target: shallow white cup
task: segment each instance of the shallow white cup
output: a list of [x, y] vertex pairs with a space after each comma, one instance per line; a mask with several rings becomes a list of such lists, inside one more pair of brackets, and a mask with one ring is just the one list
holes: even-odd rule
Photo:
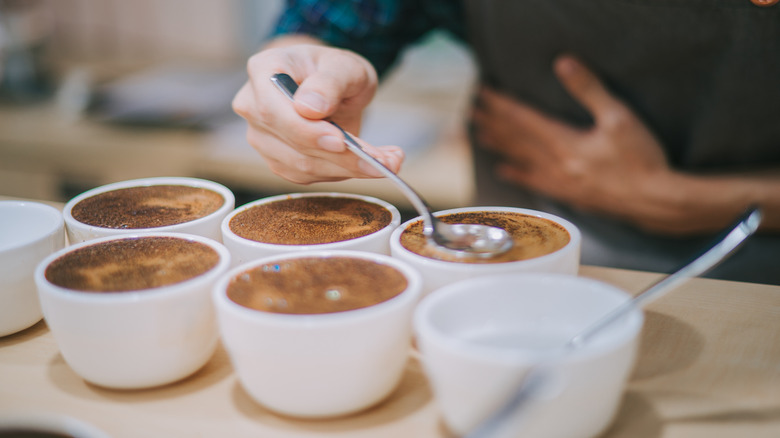
[[[101, 237], [131, 235], [146, 232], [175, 232], [199, 235], [215, 240], [221, 241], [220, 225], [223, 218], [235, 208], [235, 196], [227, 187], [215, 182], [198, 178], [184, 177], [152, 177], [146, 178], [122, 181], [105, 185], [89, 190], [78, 195], [67, 202], [63, 211], [66, 229], [70, 243], [77, 243]], [[194, 220], [177, 224], [151, 228], [122, 229], [101, 227], [90, 225], [80, 222], [73, 217], [72, 212], [73, 207], [81, 201], [92, 196], [114, 190], [135, 187], [155, 186], [156, 185], [180, 185], [208, 189], [221, 195], [224, 200], [223, 205], [211, 214]]]
[[472, 279], [438, 289], [422, 300], [415, 313], [414, 326], [425, 372], [432, 385], [435, 399], [445, 423], [458, 435], [466, 434], [504, 404], [532, 366], [541, 366], [548, 373], [531, 402], [513, 413], [502, 427], [501, 437], [582, 438], [597, 436], [610, 425], [620, 403], [626, 381], [634, 363], [643, 319], [642, 312], [638, 307], [610, 325], [577, 349], [566, 351], [561, 348], [572, 337], [630, 298], [628, 294], [605, 283], [572, 275], [519, 273]]
[[[99, 238], [73, 245], [49, 256], [40, 263], [34, 273], [44, 317], [67, 364], [85, 380], [101, 386], [124, 389], [158, 386], [184, 378], [201, 368], [212, 356], [218, 341], [216, 321], [210, 295], [214, 282], [229, 268], [230, 256], [226, 248], [216, 241], [200, 236], [178, 233], [145, 233], [129, 236]], [[79, 291], [60, 287], [46, 279], [46, 270], [50, 264], [67, 253], [94, 245], [116, 240], [139, 239], [148, 237], [169, 237], [202, 243], [215, 250], [220, 258], [215, 266], [199, 276], [171, 285], [133, 291], [103, 293]]]
[[[243, 388], [259, 403], [279, 413], [299, 417], [328, 417], [348, 414], [370, 407], [387, 397], [398, 384], [408, 359], [411, 342], [411, 317], [420, 295], [420, 274], [404, 263], [385, 255], [365, 252], [339, 250], [300, 252], [269, 257], [250, 262], [233, 269], [221, 278], [213, 291], [221, 337]], [[394, 268], [406, 277], [408, 287], [398, 295], [386, 301], [367, 307], [334, 313], [312, 314], [278, 314], [251, 309], [237, 304], [227, 296], [227, 286], [232, 279], [253, 268], [269, 264], [278, 264], [300, 257], [347, 257], [368, 260]]]
[[491, 211], [516, 213], [544, 218], [561, 225], [569, 233], [570, 241], [564, 247], [550, 254], [525, 260], [496, 263], [464, 263], [433, 259], [408, 250], [400, 242], [402, 233], [412, 224], [421, 220], [419, 217], [407, 221], [395, 229], [390, 238], [391, 255], [410, 264], [419, 270], [423, 276], [423, 293], [427, 294], [434, 290], [459, 281], [480, 276], [491, 276], [505, 273], [524, 272], [542, 272], [559, 273], [576, 275], [579, 269], [581, 246], [581, 233], [575, 225], [564, 219], [548, 213], [529, 209], [509, 207], [469, 207], [452, 209], [436, 212], [435, 216], [444, 216], [455, 213]]
[[0, 336], [8, 335], [30, 327], [41, 319], [42, 315], [34, 280], [34, 272], [37, 265], [42, 259], [65, 246], [65, 236], [62, 213], [58, 209], [41, 203], [24, 201], [10, 201], [0, 201]]
[[[222, 239], [226, 247], [231, 251], [234, 266], [264, 257], [293, 252], [320, 250], [357, 250], [389, 255], [389, 241], [391, 233], [400, 225], [401, 216], [397, 208], [391, 204], [378, 198], [356, 194], [332, 192], [308, 192], [279, 195], [268, 197], [254, 201], [237, 208], [224, 219], [221, 226]], [[230, 222], [237, 214], [257, 206], [271, 203], [282, 200], [307, 197], [336, 197], [358, 199], [381, 206], [391, 213], [391, 222], [379, 231], [353, 239], [327, 243], [304, 245], [289, 245], [275, 244], [255, 241], [239, 236], [230, 229]]]

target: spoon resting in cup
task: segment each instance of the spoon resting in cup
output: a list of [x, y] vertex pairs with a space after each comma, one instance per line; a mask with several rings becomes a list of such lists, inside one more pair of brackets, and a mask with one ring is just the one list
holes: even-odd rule
[[[505, 252], [513, 246], [513, 239], [504, 229], [480, 224], [449, 224], [441, 221], [433, 215], [430, 208], [423, 198], [404, 181], [370, 154], [347, 132], [332, 120], [326, 120], [340, 130], [344, 137], [345, 144], [349, 150], [368, 163], [392, 181], [404, 194], [409, 200], [422, 218], [424, 226], [424, 234], [438, 249], [456, 256], [466, 258], [488, 258]], [[279, 73], [272, 76], [271, 80], [289, 99], [294, 101], [294, 95], [299, 85], [287, 74]]]
[[701, 253], [673, 273], [666, 276], [580, 331], [565, 343], [556, 347], [551, 347], [546, 359], [540, 363], [532, 366], [519, 386], [501, 408], [481, 423], [463, 438], [488, 438], [493, 436], [506, 419], [531, 400], [545, 385], [552, 376], [548, 366], [553, 364], [559, 355], [567, 354], [582, 347], [597, 334], [633, 309], [674, 289], [687, 280], [704, 274], [735, 253], [746, 240], [758, 230], [763, 215], [758, 208], [750, 208], [731, 226], [724, 231]]

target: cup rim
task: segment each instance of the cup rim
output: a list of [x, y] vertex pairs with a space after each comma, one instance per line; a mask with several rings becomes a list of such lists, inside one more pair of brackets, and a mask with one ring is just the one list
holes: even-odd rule
[[564, 227], [569, 234], [570, 238], [569, 242], [561, 248], [551, 253], [529, 259], [490, 263], [479, 263], [457, 262], [429, 258], [409, 250], [399, 243], [401, 235], [408, 226], [417, 221], [421, 220], [421, 216], [410, 219], [399, 225], [391, 234], [389, 243], [392, 253], [414, 259], [414, 263], [423, 265], [427, 268], [442, 269], [457, 267], [457, 270], [487, 272], [494, 270], [503, 272], [507, 265], [516, 264], [526, 265], [530, 267], [537, 264], [544, 264], [550, 259], [557, 257], [563, 252], [572, 247], [577, 247], [581, 245], [582, 236], [578, 227], [570, 221], [556, 215], [542, 211], [518, 207], [496, 206], [474, 206], [443, 210], [432, 213], [437, 217], [456, 213], [481, 211], [502, 212], [511, 212], [538, 217], [552, 221]]
[[[83, 192], [67, 201], [62, 213], [66, 225], [71, 228], [85, 228], [109, 232], [115, 235], [130, 235], [141, 232], [162, 232], [173, 231], [178, 227], [187, 224], [195, 225], [210, 220], [215, 216], [226, 214], [235, 207], [235, 196], [232, 191], [225, 186], [217, 182], [201, 178], [177, 176], [160, 176], [125, 180], [102, 185]], [[81, 201], [96, 195], [114, 190], [135, 187], [149, 187], [159, 185], [180, 185], [208, 189], [220, 194], [224, 200], [223, 204], [215, 211], [205, 216], [190, 221], [157, 227], [124, 229], [102, 227], [88, 224], [76, 220], [72, 215], [72, 208]]]
[[[168, 232], [156, 232], [152, 233], [139, 233], [130, 235], [108, 236], [94, 239], [68, 246], [57, 251], [44, 258], [36, 267], [34, 277], [37, 285], [46, 285], [46, 287], [38, 287], [39, 291], [67, 298], [73, 301], [96, 303], [127, 303], [147, 300], [163, 299], [171, 295], [188, 294], [191, 290], [192, 284], [198, 282], [212, 282], [230, 266], [231, 255], [225, 246], [212, 239], [195, 234]], [[217, 264], [209, 270], [195, 277], [177, 283], [151, 288], [108, 293], [83, 291], [67, 288], [51, 283], [45, 276], [45, 271], [53, 261], [73, 251], [89, 246], [111, 241], [150, 238], [156, 237], [171, 237], [205, 244], [215, 250], [219, 256]]]
[[4, 430], [25, 429], [37, 431], [72, 435], [81, 438], [109, 438], [108, 434], [94, 425], [83, 420], [72, 416], [54, 412], [26, 411], [20, 411], [16, 412], [6, 412], [0, 416], [0, 432]]
[[[223, 239], [238, 242], [242, 245], [254, 248], [269, 250], [276, 250], [280, 248], [306, 251], [311, 250], [323, 250], [328, 249], [337, 250], [342, 246], [352, 245], [371, 238], [377, 234], [389, 229], [393, 230], [399, 226], [401, 217], [399, 210], [393, 204], [378, 198], [366, 195], [340, 192], [324, 192], [299, 192], [269, 196], [249, 202], [236, 208], [225, 216], [220, 226]], [[307, 197], [343, 197], [362, 200], [378, 205], [388, 210], [391, 214], [391, 220], [388, 225], [370, 234], [346, 240], [313, 244], [279, 244], [255, 241], [236, 234], [229, 226], [231, 220], [238, 214], [254, 207], [286, 199], [306, 198]]]
[[54, 207], [43, 203], [34, 201], [12, 200], [0, 200], [0, 206], [9, 205], [25, 209], [30, 208], [38, 211], [50, 217], [52, 221], [46, 229], [32, 237], [20, 240], [11, 245], [0, 247], [0, 254], [16, 250], [22, 247], [31, 245], [49, 238], [64, 228], [64, 219], [61, 211]]
[[[347, 321], [356, 321], [373, 318], [378, 314], [387, 312], [419, 300], [422, 292], [422, 278], [419, 272], [407, 263], [383, 254], [353, 250], [314, 250], [280, 254], [261, 258], [244, 263], [231, 269], [220, 277], [214, 286], [212, 295], [217, 308], [222, 309], [243, 320], [254, 321], [263, 321], [289, 327], [325, 326], [342, 324]], [[248, 308], [236, 303], [227, 297], [227, 287], [229, 282], [238, 275], [245, 271], [265, 264], [279, 262], [291, 259], [308, 258], [312, 257], [318, 258], [341, 257], [348, 257], [369, 260], [385, 265], [391, 266], [401, 272], [407, 280], [407, 287], [399, 294], [385, 301], [365, 307], [345, 311], [313, 314], [288, 314], [267, 312]]]
[[[552, 281], [591, 286], [594, 289], [627, 301], [631, 299], [631, 295], [625, 291], [606, 282], [571, 274], [517, 272], [465, 280], [441, 287], [424, 297], [418, 305], [413, 318], [413, 325], [416, 337], [429, 339], [438, 346], [458, 355], [468, 357], [473, 360], [497, 362], [516, 365], [549, 360], [561, 360], [565, 362], [577, 361], [599, 356], [618, 349], [638, 338], [641, 333], [644, 318], [643, 309], [636, 307], [623, 317], [621, 324], [622, 330], [610, 332], [610, 338], [599, 342], [588, 344], [583, 347], [560, 354], [561, 350], [555, 349], [544, 351], [514, 350], [468, 343], [442, 332], [430, 319], [430, 314], [439, 304], [468, 295], [489, 291], [492, 285], [510, 283], [514, 284]], [[606, 308], [604, 314], [614, 308]]]

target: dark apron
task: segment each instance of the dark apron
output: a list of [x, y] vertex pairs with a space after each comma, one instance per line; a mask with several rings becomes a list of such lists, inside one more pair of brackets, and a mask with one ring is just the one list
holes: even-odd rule
[[[574, 124], [587, 125], [591, 120], [587, 112], [568, 95], [552, 73], [551, 66], [555, 55], [572, 52], [592, 68], [614, 94], [630, 105], [662, 141], [672, 166], [692, 172], [725, 171], [771, 166], [780, 170], [780, 4], [764, 8], [755, 7], [749, 0], [465, 0], [469, 42], [477, 58], [482, 82]], [[623, 223], [575, 211], [553, 201], [500, 182], [492, 175], [497, 158], [475, 147], [475, 166], [479, 205], [513, 205], [539, 209], [561, 215], [578, 225], [584, 234], [582, 263], [661, 272], [670, 272], [691, 257], [710, 241], [712, 236], [680, 239], [648, 234]], [[780, 284], [780, 236], [754, 237], [740, 252], [709, 275], [718, 278]]]

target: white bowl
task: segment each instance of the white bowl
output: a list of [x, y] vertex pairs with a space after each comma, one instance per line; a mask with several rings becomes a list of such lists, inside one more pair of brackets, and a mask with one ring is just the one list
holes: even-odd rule
[[[411, 316], [420, 295], [421, 282], [418, 273], [407, 265], [386, 255], [365, 252], [340, 250], [300, 252], [264, 258], [239, 266], [223, 276], [213, 291], [221, 337], [242, 385], [254, 400], [276, 412], [299, 417], [327, 417], [343, 415], [364, 409], [379, 402], [391, 393], [398, 384], [408, 359], [411, 341]], [[367, 307], [334, 313], [314, 314], [280, 314], [260, 311], [241, 306], [227, 296], [227, 286], [232, 279], [250, 269], [268, 264], [277, 264], [300, 257], [346, 257], [367, 260], [394, 268], [406, 277], [408, 287], [398, 295], [386, 301]]]
[[34, 280], [33, 274], [37, 265], [42, 259], [65, 246], [65, 236], [62, 213], [54, 207], [36, 202], [18, 201], [0, 201], [0, 336], [8, 335], [30, 327], [41, 319], [42, 315]]
[[559, 348], [569, 339], [630, 298], [627, 293], [602, 282], [570, 275], [521, 273], [479, 278], [453, 284], [435, 291], [422, 300], [415, 313], [414, 325], [425, 371], [432, 385], [436, 402], [446, 424], [458, 435], [466, 434], [504, 404], [532, 366], [543, 366], [549, 373], [540, 391], [525, 408], [515, 412], [505, 423], [506, 436], [543, 438], [590, 437], [598, 435], [609, 426], [619, 406], [626, 381], [635, 360], [643, 318], [641, 310], [636, 308], [600, 332], [579, 348], [566, 352]]
[[467, 263], [433, 259], [408, 250], [401, 243], [401, 235], [410, 225], [421, 220], [419, 217], [409, 220], [397, 227], [390, 237], [390, 250], [392, 256], [410, 264], [419, 270], [423, 276], [423, 295], [427, 294], [436, 289], [460, 281], [481, 276], [492, 276], [505, 273], [528, 272], [544, 272], [577, 275], [579, 268], [582, 238], [579, 229], [569, 221], [549, 213], [521, 208], [507, 207], [466, 207], [441, 211], [433, 214], [437, 217], [455, 213], [472, 212], [508, 212], [533, 216], [546, 219], [559, 224], [568, 232], [570, 240], [564, 247], [552, 253], [538, 257], [524, 260], [496, 263]]
[[[217, 241], [221, 241], [220, 225], [223, 218], [235, 208], [235, 196], [227, 187], [212, 181], [197, 178], [183, 177], [151, 177], [124, 181], [108, 184], [89, 190], [78, 195], [67, 202], [63, 211], [67, 234], [71, 244], [102, 237], [132, 235], [145, 232], [174, 232], [200, 235]], [[223, 196], [224, 202], [220, 208], [208, 215], [194, 220], [177, 224], [152, 228], [121, 229], [100, 227], [83, 223], [75, 219], [72, 214], [73, 207], [83, 200], [96, 195], [114, 190], [135, 187], [157, 186], [155, 185], [177, 185], [201, 188], [210, 190]]]
[[[237, 208], [223, 219], [221, 226], [222, 238], [225, 245], [232, 253], [234, 266], [268, 256], [293, 252], [320, 250], [356, 250], [389, 255], [389, 240], [391, 233], [399, 226], [401, 217], [397, 208], [388, 202], [373, 197], [355, 194], [332, 192], [306, 192], [271, 196], [251, 202]], [[236, 215], [254, 207], [287, 199], [304, 198], [309, 197], [336, 197], [357, 199], [381, 206], [391, 213], [391, 222], [382, 229], [370, 234], [353, 239], [327, 243], [304, 245], [289, 245], [275, 244], [255, 241], [239, 236], [230, 229], [230, 222]]]
[[[129, 236], [99, 238], [71, 246], [49, 256], [38, 265], [35, 276], [44, 317], [66, 362], [78, 374], [86, 380], [98, 385], [113, 388], [140, 388], [156, 386], [176, 381], [195, 372], [209, 360], [216, 348], [218, 335], [213, 307], [210, 298], [211, 290], [218, 277], [229, 268], [230, 254], [219, 242], [200, 236], [178, 233], [143, 233]], [[50, 282], [45, 275], [47, 267], [58, 258], [72, 251], [109, 241], [159, 236], [169, 237], [202, 243], [215, 250], [220, 258], [214, 267], [199, 276], [174, 284], [142, 290], [106, 293], [78, 291], [61, 287]]]

